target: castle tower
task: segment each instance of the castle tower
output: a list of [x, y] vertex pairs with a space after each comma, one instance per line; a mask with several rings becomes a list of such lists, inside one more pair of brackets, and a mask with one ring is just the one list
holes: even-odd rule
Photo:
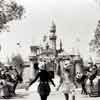
[[55, 56], [56, 54], [56, 41], [57, 37], [55, 33], [56, 33], [56, 26], [54, 22], [52, 20], [52, 24], [49, 31], [50, 32], [49, 35], [50, 47], [50, 48], [54, 50]]
[[62, 40], [60, 38], [60, 50], [62, 51], [63, 50], [62, 47]]

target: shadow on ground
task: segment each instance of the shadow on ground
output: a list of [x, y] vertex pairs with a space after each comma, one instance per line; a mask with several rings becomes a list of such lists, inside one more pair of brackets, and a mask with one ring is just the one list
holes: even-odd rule
[[17, 99], [23, 99], [27, 97], [28, 95], [29, 97], [29, 93], [19, 94], [21, 93], [14, 95], [16, 96], [10, 97], [0, 97], [1, 100], [6, 100], [4, 99], [11, 100], [14, 99], [12, 100]]
[[17, 94], [13, 97], [9, 98], [12, 99], [21, 99], [22, 98], [23, 99], [27, 97], [28, 95], [29, 97], [29, 93], [26, 93], [22, 94]]

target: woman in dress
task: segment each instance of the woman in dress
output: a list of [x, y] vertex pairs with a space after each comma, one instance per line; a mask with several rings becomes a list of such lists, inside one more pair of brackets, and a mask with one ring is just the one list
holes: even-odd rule
[[36, 82], [37, 79], [40, 78], [40, 82], [38, 88], [38, 92], [40, 96], [41, 100], [47, 100], [47, 96], [48, 97], [50, 93], [50, 89], [49, 82], [51, 82], [55, 88], [55, 85], [53, 81], [50, 77], [48, 72], [44, 69], [46, 69], [46, 66], [44, 62], [42, 62], [38, 65], [40, 66], [39, 69], [40, 67], [40, 72], [38, 72], [38, 73], [33, 81], [31, 81], [27, 88], [27, 89], [35, 82]]
[[65, 100], [69, 100], [69, 94], [73, 88], [74, 86], [74, 85], [71, 79], [70, 73], [70, 69], [67, 68], [69, 67], [65, 64], [62, 76], [60, 78], [60, 83], [57, 89], [57, 92], [62, 85], [62, 92], [63, 92], [65, 96]]

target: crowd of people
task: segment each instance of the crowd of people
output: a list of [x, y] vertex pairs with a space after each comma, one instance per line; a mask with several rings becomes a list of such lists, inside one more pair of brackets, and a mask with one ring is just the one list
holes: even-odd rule
[[[72, 76], [71, 67], [73, 67], [74, 66], [72, 62], [69, 63], [71, 64], [67, 64], [68, 61], [66, 59], [64, 60], [63, 61], [63, 66], [60, 65], [59, 61], [57, 62], [56, 63], [57, 68], [55, 68], [55, 62], [51, 60], [50, 61], [40, 60], [35, 62], [33, 66], [35, 75], [35, 77], [34, 79], [29, 81], [25, 88], [25, 89], [29, 90], [27, 89], [35, 82], [39, 79], [38, 92], [40, 96], [41, 100], [47, 100], [48, 97], [51, 91], [49, 82], [50, 84], [51, 82], [54, 87], [56, 86], [56, 91], [59, 91], [60, 88], [62, 88], [62, 93], [63, 91], [66, 100], [69, 100], [69, 93], [72, 93], [77, 87], [77, 83], [80, 84], [82, 89], [81, 94], [85, 94], [85, 95], [89, 94], [87, 90], [87, 80], [89, 80], [90, 88], [93, 88], [94, 84], [93, 81], [96, 77], [98, 72], [97, 73], [97, 68], [96, 64], [89, 64], [88, 62], [88, 68], [87, 66], [85, 70], [84, 68], [82, 72], [76, 72], [78, 73], [74, 74], [74, 77]], [[9, 65], [11, 66], [6, 66], [0, 67], [0, 97], [6, 98], [10, 97], [15, 96], [15, 92], [18, 82], [23, 82], [21, 74], [20, 76], [19, 74], [16, 68], [16, 67]], [[59, 83], [59, 84], [57, 87], [53, 80], [55, 75], [56, 74], [57, 74], [60, 80]], [[54, 71], [58, 68], [59, 70], [59, 71], [55, 73]], [[74, 79], [74, 82], [73, 80]]]
[[[97, 66], [96, 64], [87, 64], [89, 65], [87, 69], [85, 69], [83, 73], [77, 73], [76, 76], [76, 82], [80, 83], [82, 88], [81, 94], [85, 94], [86, 95], [91, 94], [90, 90], [91, 92], [94, 86], [94, 83], [93, 82], [96, 77], [98, 73]], [[87, 86], [87, 81], [89, 81], [90, 86], [89, 84], [90, 87], [87, 87], [90, 89], [89, 93], [87, 88], [86, 84]]]
[[0, 97], [7, 98], [14, 96], [15, 96], [15, 90], [17, 85], [19, 81], [22, 82], [22, 78], [19, 74], [15, 67], [14, 66], [6, 65], [8, 66], [4, 65], [6, 66], [1, 66], [0, 69]]

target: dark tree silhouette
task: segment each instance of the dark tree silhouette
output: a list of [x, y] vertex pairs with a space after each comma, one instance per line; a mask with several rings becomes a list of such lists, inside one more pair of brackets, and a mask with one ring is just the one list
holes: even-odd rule
[[0, 31], [6, 30], [8, 28], [6, 27], [10, 27], [6, 24], [8, 24], [8, 22], [19, 19], [21, 19], [22, 15], [23, 15], [24, 9], [22, 5], [18, 5], [18, 3], [14, 1], [8, 0], [0, 0]]

